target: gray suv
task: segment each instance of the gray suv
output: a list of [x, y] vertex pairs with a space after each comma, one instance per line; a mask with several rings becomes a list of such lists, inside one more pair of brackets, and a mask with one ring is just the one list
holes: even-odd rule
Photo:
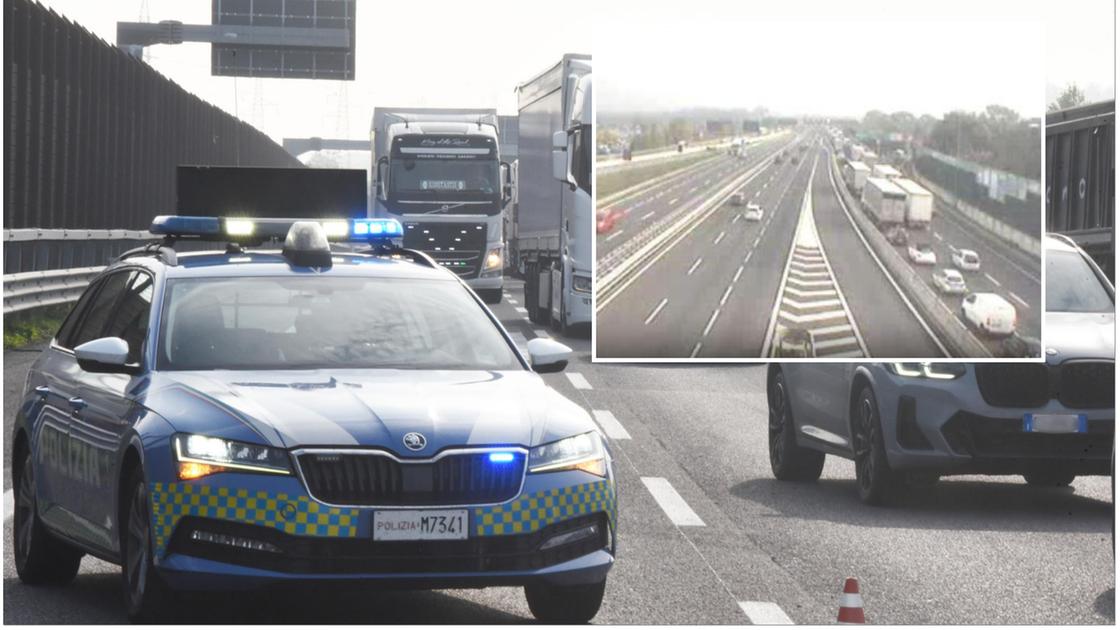
[[837, 363], [771, 364], [768, 369], [769, 451], [773, 474], [780, 480], [812, 481], [819, 478], [826, 453], [854, 460], [860, 498], [868, 504], [886, 504], [908, 484], [933, 482], [942, 475], [967, 474], [1022, 475], [1031, 486], [1069, 485], [1077, 475], [1110, 475], [1115, 425], [1114, 392], [1114, 288], [1095, 263], [1068, 238], [1052, 235], [1045, 237], [1047, 273], [1045, 363]]

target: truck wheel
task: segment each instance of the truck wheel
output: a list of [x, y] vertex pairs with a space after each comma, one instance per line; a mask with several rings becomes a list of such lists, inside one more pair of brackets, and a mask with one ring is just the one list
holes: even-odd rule
[[37, 504], [32, 457], [26, 451], [12, 469], [17, 473], [13, 480], [16, 491], [13, 519], [14, 555], [17, 574], [22, 582], [33, 585], [61, 585], [71, 582], [77, 573], [83, 553], [54, 537], [39, 519], [36, 508]]
[[523, 303], [530, 321], [534, 323], [541, 323], [538, 304], [539, 302], [539, 289], [540, 285], [537, 264], [526, 264], [526, 276], [524, 284], [524, 294]]
[[870, 505], [889, 505], [902, 487], [902, 480], [899, 474], [892, 470], [886, 457], [884, 441], [876, 398], [870, 386], [864, 386], [857, 401], [853, 420], [853, 444], [855, 452], [855, 463], [857, 483], [860, 497], [863, 502]]
[[123, 511], [119, 521], [122, 525], [122, 572], [126, 609], [130, 621], [134, 623], [155, 623], [165, 619], [174, 603], [173, 595], [155, 569], [153, 561], [153, 542], [151, 532], [151, 517], [148, 490], [144, 481], [143, 471], [137, 466], [130, 476], [121, 502]]
[[606, 579], [590, 585], [558, 586], [543, 584], [526, 585], [524, 589], [528, 605], [534, 617], [540, 622], [552, 624], [581, 624], [589, 622], [597, 614], [604, 596]]
[[820, 478], [826, 454], [797, 445], [795, 437], [796, 430], [789, 404], [789, 398], [782, 372], [777, 372], [771, 381], [768, 392], [769, 412], [769, 450], [771, 467], [775, 478], [785, 481], [814, 481]]
[[502, 296], [502, 289], [481, 289], [476, 291], [480, 299], [487, 304], [497, 304], [501, 302]]

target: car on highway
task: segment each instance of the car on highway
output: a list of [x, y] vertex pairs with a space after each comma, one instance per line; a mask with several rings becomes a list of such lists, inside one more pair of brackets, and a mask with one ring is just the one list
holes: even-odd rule
[[904, 227], [896, 225], [889, 228], [886, 234], [886, 238], [892, 245], [901, 246], [906, 246], [909, 242], [909, 236], [908, 232]]
[[[64, 584], [73, 579], [84, 554], [121, 564], [127, 613], [135, 621], [159, 620], [181, 591], [247, 589], [267, 585], [351, 582], [397, 588], [522, 586], [532, 614], [546, 623], [584, 623], [597, 614], [616, 549], [615, 483], [609, 448], [587, 412], [549, 387], [539, 374], [564, 370], [571, 349], [550, 339], [532, 339], [523, 353], [475, 293], [450, 270], [421, 252], [400, 247], [403, 226], [393, 219], [298, 220], [158, 216], [149, 230], [165, 240], [124, 253], [91, 282], [50, 343], [30, 368], [11, 439], [11, 473], [16, 495], [13, 535], [16, 572], [28, 584]], [[176, 252], [174, 242], [217, 241], [218, 251]]]
[[624, 216], [624, 212], [614, 209], [607, 210], [598, 210], [596, 218], [596, 234], [603, 234], [611, 232], [614, 228], [619, 220]]
[[964, 279], [960, 272], [955, 269], [946, 268], [942, 268], [937, 270], [933, 273], [932, 280], [933, 285], [942, 293], [956, 295], [968, 293], [968, 289]]
[[922, 265], [936, 265], [937, 261], [936, 253], [929, 243], [913, 243], [908, 246], [908, 256], [912, 263]]
[[736, 191], [731, 197], [730, 201], [731, 205], [736, 206], [742, 206], [746, 204], [746, 193], [742, 191]]
[[978, 255], [975, 251], [968, 249], [954, 249], [951, 256], [953, 264], [959, 269], [966, 271], [975, 272], [980, 270], [980, 259]]
[[743, 218], [748, 221], [752, 221], [756, 222], [761, 220], [763, 217], [763, 211], [760, 205], [756, 203], [748, 203], [743, 212]]
[[1007, 300], [998, 294], [986, 292], [969, 293], [962, 301], [960, 309], [961, 318], [967, 323], [991, 335], [1009, 335], [1015, 332], [1017, 324], [1017, 312], [1014, 306]]

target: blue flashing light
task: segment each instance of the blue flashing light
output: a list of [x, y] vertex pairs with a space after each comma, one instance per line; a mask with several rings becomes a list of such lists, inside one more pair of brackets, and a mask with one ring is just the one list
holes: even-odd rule
[[212, 235], [221, 233], [221, 225], [219, 217], [201, 217], [160, 215], [154, 219], [149, 229], [150, 233], [165, 235]]
[[398, 237], [403, 235], [403, 228], [397, 219], [355, 219], [352, 228], [352, 235], [355, 237]]
[[515, 458], [513, 453], [507, 452], [497, 452], [489, 454], [489, 461], [492, 463], [508, 463], [513, 462]]

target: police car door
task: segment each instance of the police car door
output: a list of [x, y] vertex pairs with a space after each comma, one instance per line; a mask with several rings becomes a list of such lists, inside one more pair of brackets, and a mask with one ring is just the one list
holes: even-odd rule
[[85, 451], [71, 437], [71, 426], [84, 412], [85, 404], [81, 390], [87, 375], [79, 368], [72, 348], [100, 337], [114, 306], [124, 292], [132, 272], [126, 270], [112, 273], [102, 278], [91, 289], [92, 295], [73, 323], [67, 321], [57, 343], [47, 350], [42, 371], [49, 391], [35, 434], [38, 490], [46, 505], [42, 516], [54, 527], [82, 540], [91, 540], [91, 526], [82, 516], [81, 506], [92, 489], [83, 463]]
[[[79, 513], [83, 520], [97, 527], [95, 535], [106, 537], [101, 543], [112, 547], [111, 533], [115, 507], [117, 456], [123, 437], [134, 419], [135, 406], [132, 393], [140, 383], [140, 378], [129, 374], [92, 373], [78, 370], [78, 395], [85, 405], [72, 415], [70, 427], [71, 450], [74, 455], [72, 465], [74, 473], [88, 490], [79, 503]], [[100, 337], [119, 337], [129, 344], [128, 364], [140, 365], [148, 328], [154, 282], [153, 277], [146, 271], [134, 270], [127, 273], [127, 283], [118, 300], [114, 303]]]

